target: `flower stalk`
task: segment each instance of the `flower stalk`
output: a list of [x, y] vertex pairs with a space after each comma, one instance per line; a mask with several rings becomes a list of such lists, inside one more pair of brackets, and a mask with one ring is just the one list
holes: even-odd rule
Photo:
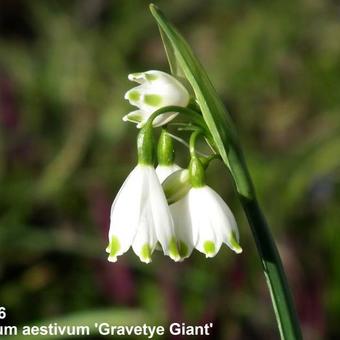
[[151, 125], [147, 124], [146, 126], [142, 128], [138, 134], [137, 141], [138, 164], [149, 165], [153, 165], [154, 163], [154, 143], [153, 130]]

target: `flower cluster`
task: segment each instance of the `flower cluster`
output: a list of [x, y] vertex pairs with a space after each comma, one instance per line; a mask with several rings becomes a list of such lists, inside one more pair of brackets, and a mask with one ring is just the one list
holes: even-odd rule
[[[200, 136], [208, 138], [208, 130], [204, 128], [204, 121], [199, 111], [188, 108], [191, 99], [188, 90], [179, 80], [168, 74], [160, 71], [148, 71], [143, 73], [130, 74], [129, 79], [141, 84], [126, 93], [125, 98], [139, 109], [126, 115], [122, 120], [137, 123], [139, 130], [137, 141], [138, 163], [124, 182], [111, 207], [108, 253], [108, 260], [114, 262], [131, 247], [143, 263], [149, 263], [155, 249], [162, 249], [163, 253], [175, 261], [180, 261], [189, 256], [195, 248], [207, 257], [214, 257], [224, 243], [236, 253], [241, 253], [242, 249], [239, 244], [239, 234], [235, 219], [230, 209], [220, 196], [205, 183], [205, 170], [211, 161], [219, 155], [200, 156], [195, 147], [196, 139]], [[181, 112], [194, 119], [186, 125], [188, 131], [192, 131], [190, 139], [190, 162], [187, 169], [182, 169], [174, 161], [173, 137], [164, 126], [176, 117]], [[162, 125], [162, 131], [159, 138], [157, 152], [158, 164], [155, 169], [153, 129]]]

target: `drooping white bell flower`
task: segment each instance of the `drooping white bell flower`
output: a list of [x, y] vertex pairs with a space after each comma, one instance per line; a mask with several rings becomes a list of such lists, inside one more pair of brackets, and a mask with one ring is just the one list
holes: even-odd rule
[[[184, 107], [188, 105], [190, 98], [189, 92], [187, 90], [176, 78], [162, 71], [151, 70], [146, 72], [130, 74], [128, 77], [129, 80], [139, 83], [140, 85], [131, 89], [126, 93], [124, 98], [128, 100], [130, 104], [138, 107], [138, 110], [133, 111], [123, 117], [123, 121], [130, 121], [136, 123], [138, 128], [142, 127], [153, 112], [163, 107], [172, 105]], [[162, 114], [156, 117], [153, 122], [153, 126], [160, 126], [166, 124], [179, 113], [173, 112]]]
[[123, 254], [132, 246], [135, 253], [139, 256], [141, 261], [147, 263], [151, 262], [151, 256], [159, 241], [164, 253], [176, 261], [180, 261], [180, 257], [178, 253], [172, 218], [166, 199], [159, 181], [156, 174], [154, 167], [150, 165], [138, 164], [124, 182], [113, 203], [111, 209], [109, 237], [109, 244], [107, 251], [109, 254], [108, 260], [112, 262], [116, 261], [118, 256]]
[[204, 186], [199, 188], [191, 188], [186, 196], [170, 206], [174, 222], [176, 236], [178, 240], [180, 253], [183, 258], [188, 257], [194, 248], [205, 254], [208, 258], [216, 255], [223, 243], [227, 244], [231, 249], [237, 253], [241, 253], [242, 249], [239, 245], [239, 233], [235, 219], [230, 209], [220, 196], [209, 186]]
[[239, 233], [235, 219], [230, 209], [220, 196], [211, 188], [204, 183], [204, 170], [199, 161], [195, 159], [191, 162], [189, 171], [192, 186], [183, 198], [170, 205], [175, 228], [176, 237], [178, 241], [179, 251], [182, 258], [189, 257], [194, 247], [195, 248], [206, 255], [206, 257], [212, 257], [216, 255], [223, 243], [227, 244], [231, 249], [237, 253], [241, 253], [242, 249], [239, 244]]

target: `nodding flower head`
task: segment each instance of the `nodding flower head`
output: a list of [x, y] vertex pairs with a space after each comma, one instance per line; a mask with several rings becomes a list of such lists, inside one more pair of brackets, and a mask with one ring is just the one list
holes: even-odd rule
[[[126, 92], [125, 97], [130, 103], [130, 104], [139, 108], [122, 117], [124, 121], [130, 121], [136, 123], [138, 128], [142, 127], [153, 112], [163, 107], [172, 105], [177, 106], [186, 107], [190, 101], [190, 97], [189, 93], [182, 83], [174, 77], [164, 72], [152, 70], [146, 72], [129, 74], [128, 79], [139, 83], [140, 85], [133, 88]], [[168, 112], [160, 115], [154, 119], [153, 126], [160, 126], [166, 124], [175, 117], [178, 113], [174, 112]]]
[[151, 256], [159, 242], [163, 250], [164, 254], [169, 256], [176, 261], [180, 260], [175, 237], [173, 223], [170, 211], [163, 191], [153, 166], [138, 164], [130, 174], [125, 181], [117, 195], [112, 205], [111, 210], [109, 236], [109, 244], [107, 248], [109, 255], [109, 261], [115, 262], [118, 256], [123, 254], [132, 246], [135, 253], [139, 256], [141, 261], [147, 263], [151, 262]]
[[238, 243], [239, 239], [238, 229], [233, 215], [228, 206], [217, 193], [206, 184], [205, 169], [217, 154], [199, 157], [195, 147], [196, 139], [206, 132], [205, 127], [188, 124], [186, 127], [188, 131], [192, 131], [188, 145], [183, 141], [189, 148], [190, 162], [187, 169], [183, 169], [176, 164], [173, 139], [179, 139], [163, 126], [157, 144], [157, 157], [158, 167], [154, 169], [156, 150], [153, 127], [165, 124], [178, 113], [163, 110], [154, 114], [160, 108], [170, 106], [181, 106], [178, 111], [187, 113], [189, 117], [193, 117], [193, 112], [182, 107], [188, 105], [190, 98], [188, 91], [177, 79], [163, 72], [156, 71], [128, 75], [129, 79], [138, 82], [140, 85], [128, 91], [124, 97], [140, 109], [125, 116], [124, 120], [134, 121], [140, 128], [137, 139], [137, 149], [138, 163], [123, 184], [114, 201], [111, 209], [108, 252], [110, 261], [114, 262], [131, 247], [143, 263], [149, 263], [155, 249], [162, 249], [164, 253], [175, 261], [180, 261], [189, 256], [195, 247], [209, 258], [215, 256], [224, 242], [237, 253], [243, 252]]
[[[174, 202], [170, 207], [174, 223], [176, 236], [178, 240], [179, 251], [182, 258], [189, 257], [194, 247], [208, 257], [215, 256], [223, 243], [227, 244], [231, 249], [237, 253], [241, 253], [242, 249], [239, 244], [239, 233], [235, 219], [231, 211], [227, 205], [219, 195], [205, 183], [205, 171], [203, 166], [199, 159], [194, 156], [190, 163], [187, 177], [191, 185], [185, 195], [180, 199]], [[174, 176], [172, 175], [167, 182]]]
[[212, 189], [206, 185], [198, 188], [192, 187], [185, 197], [171, 205], [170, 206], [174, 222], [176, 236], [178, 240], [180, 255], [184, 258], [190, 256], [191, 252], [195, 248], [206, 255], [206, 257], [212, 257], [216, 255], [223, 243], [224, 243], [236, 253], [241, 253], [242, 249], [239, 244], [239, 234], [235, 219], [230, 209], [220, 196]]

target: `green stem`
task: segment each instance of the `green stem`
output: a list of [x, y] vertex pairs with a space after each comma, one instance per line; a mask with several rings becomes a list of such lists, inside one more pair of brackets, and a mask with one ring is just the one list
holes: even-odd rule
[[258, 249], [272, 301], [281, 337], [281, 339], [294, 340], [301, 340], [302, 336], [298, 320], [284, 270], [282, 264], [281, 259], [269, 228], [258, 203], [253, 185], [242, 153], [239, 147], [230, 147], [228, 158], [231, 172], [233, 177], [239, 194], [241, 203], [248, 219]]
[[[188, 143], [184, 140], [178, 136], [177, 136], [173, 134], [168, 131], [167, 130], [167, 135], [171, 137], [173, 139], [180, 143], [189, 149], [190, 147]], [[204, 158], [211, 157], [211, 155], [207, 154], [204, 153], [198, 150], [196, 150], [197, 155], [198, 155]], [[218, 157], [220, 158], [219, 154]], [[213, 154], [216, 155], [218, 154]]]
[[[217, 160], [222, 160], [220, 155], [218, 154], [213, 154], [208, 156], [202, 157], [200, 157], [200, 160], [204, 168], [207, 169], [208, 166], [210, 165], [211, 161], [215, 160], [219, 159]], [[198, 153], [197, 150], [196, 153]]]
[[145, 125], [152, 126], [152, 123], [155, 118], [159, 115], [164, 113], [173, 112], [177, 112], [186, 115], [189, 119], [190, 117], [190, 122], [194, 123], [197, 127], [201, 129], [202, 133], [206, 139], [209, 145], [212, 149], [216, 149], [215, 147], [215, 143], [211, 134], [201, 114], [187, 107], [173, 106], [167, 106], [159, 109], [153, 112], [151, 116], [148, 119]]
[[196, 151], [195, 146], [197, 138], [202, 132], [201, 130], [196, 130], [191, 134], [189, 142], [189, 148], [191, 157], [196, 157]]
[[191, 109], [186, 107], [176, 106], [167, 106], [159, 109], [153, 112], [151, 116], [148, 119], [146, 124], [150, 124], [151, 125], [153, 120], [159, 115], [164, 113], [173, 112], [177, 112], [185, 115], [189, 117], [191, 122], [192, 122], [203, 129], [206, 134], [208, 134], [209, 133], [206, 125], [202, 116], [197, 112]]

